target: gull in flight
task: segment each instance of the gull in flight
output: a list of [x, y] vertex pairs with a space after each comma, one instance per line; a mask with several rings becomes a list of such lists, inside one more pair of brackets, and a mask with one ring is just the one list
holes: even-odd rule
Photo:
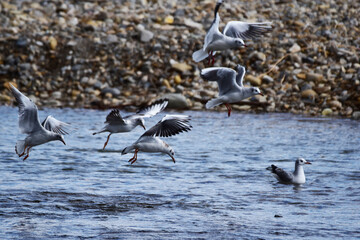
[[308, 164], [312, 164], [303, 158], [298, 158], [295, 162], [295, 168], [294, 172], [288, 172], [274, 165], [271, 165], [271, 168], [272, 172], [277, 179], [281, 182], [285, 183], [300, 184], [304, 184], [306, 181], [303, 165]]
[[15, 147], [15, 151], [19, 157], [25, 156], [23, 160], [26, 160], [29, 156], [30, 149], [35, 146], [43, 144], [48, 142], [57, 140], [61, 141], [65, 146], [66, 144], [64, 140], [63, 135], [68, 134], [65, 129], [70, 125], [66, 123], [60, 121], [51, 116], [47, 116], [45, 120], [40, 124], [37, 106], [27, 97], [23, 94], [16, 88], [10, 84], [10, 90], [13, 95], [18, 103], [19, 113], [19, 128], [22, 134], [27, 134], [27, 137], [23, 140], [18, 140]]
[[152, 104], [140, 110], [135, 114], [127, 116], [123, 118], [120, 114], [118, 108], [113, 110], [107, 115], [105, 123], [106, 123], [105, 127], [101, 130], [92, 134], [94, 135], [105, 132], [109, 132], [107, 139], [103, 147], [103, 151], [108, 143], [110, 136], [114, 133], [129, 132], [139, 125], [143, 127], [146, 130], [144, 118], [149, 118], [154, 116], [165, 109], [168, 103], [168, 99], [162, 99], [157, 101]]
[[189, 116], [181, 115], [166, 115], [165, 117], [150, 129], [143, 134], [136, 142], [129, 146], [123, 149], [122, 154], [123, 155], [128, 153], [134, 151], [134, 156], [128, 161], [132, 164], [136, 162], [137, 158], [137, 154], [139, 151], [148, 152], [161, 152], [169, 155], [175, 164], [174, 151], [167, 143], [160, 139], [160, 137], [168, 137], [184, 132], [190, 131], [192, 127], [189, 123]]
[[218, 11], [224, 0], [218, 0], [214, 12], [214, 19], [205, 37], [203, 48], [193, 53], [192, 57], [195, 62], [199, 62], [208, 57], [209, 57], [208, 63], [209, 65], [212, 58], [212, 65], [214, 64], [215, 58], [214, 58], [216, 51], [221, 51], [229, 49], [234, 49], [239, 48], [245, 46], [244, 40], [257, 38], [271, 29], [271, 22], [251, 23], [239, 21], [231, 21], [227, 23], [222, 34], [219, 30], [219, 25], [220, 19]]
[[235, 103], [255, 95], [263, 95], [260, 90], [256, 87], [243, 87], [243, 81], [245, 73], [245, 69], [242, 65], [237, 65], [237, 72], [233, 69], [222, 67], [214, 67], [202, 69], [200, 75], [204, 80], [209, 81], [216, 81], [218, 85], [219, 91], [219, 95], [217, 98], [209, 100], [206, 104], [207, 109], [223, 104], [227, 107], [228, 111], [228, 117], [230, 117], [232, 109], [230, 103]]

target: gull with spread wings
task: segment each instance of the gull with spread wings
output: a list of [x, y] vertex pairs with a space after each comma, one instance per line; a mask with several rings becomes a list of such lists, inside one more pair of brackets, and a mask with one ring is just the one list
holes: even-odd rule
[[228, 116], [230, 116], [232, 109], [230, 103], [235, 103], [255, 95], [263, 95], [260, 90], [256, 87], [246, 87], [243, 85], [243, 81], [245, 73], [245, 69], [242, 65], [237, 65], [237, 72], [233, 69], [222, 67], [214, 67], [202, 69], [200, 75], [204, 80], [209, 81], [216, 81], [218, 85], [219, 91], [219, 95], [217, 98], [209, 100], [206, 104], [207, 109], [223, 104], [227, 107], [228, 111]]
[[105, 123], [106, 123], [105, 127], [101, 130], [97, 132], [93, 133], [93, 135], [105, 132], [110, 132], [104, 145], [102, 150], [104, 150], [108, 143], [110, 136], [114, 133], [130, 132], [136, 127], [140, 125], [146, 130], [144, 118], [149, 118], [154, 116], [165, 109], [168, 103], [168, 99], [163, 99], [156, 101], [152, 104], [140, 110], [135, 114], [127, 116], [123, 118], [120, 114], [118, 108], [113, 110], [107, 115]]
[[189, 116], [181, 115], [166, 115], [165, 117], [150, 129], [143, 134], [136, 142], [129, 146], [123, 149], [122, 154], [123, 155], [128, 153], [134, 151], [134, 156], [128, 161], [132, 164], [136, 162], [137, 158], [137, 154], [139, 151], [148, 152], [161, 152], [169, 155], [175, 164], [174, 151], [167, 143], [160, 139], [160, 137], [168, 137], [184, 132], [190, 131], [192, 127], [189, 122], [190, 120]]
[[193, 53], [192, 57], [195, 62], [199, 62], [208, 57], [209, 57], [208, 65], [212, 58], [212, 65], [214, 64], [215, 58], [214, 58], [216, 51], [221, 51], [229, 49], [234, 49], [239, 48], [245, 46], [244, 40], [257, 38], [263, 34], [271, 30], [271, 22], [257, 22], [251, 23], [239, 21], [231, 21], [227, 23], [222, 34], [219, 30], [219, 25], [220, 19], [218, 11], [224, 0], [218, 0], [214, 12], [214, 19], [205, 37], [203, 48]]
[[18, 140], [15, 147], [15, 151], [19, 157], [25, 156], [23, 160], [26, 160], [29, 156], [30, 149], [35, 146], [43, 144], [48, 142], [57, 140], [61, 141], [65, 146], [66, 144], [64, 140], [63, 135], [68, 134], [66, 131], [66, 127], [71, 126], [68, 124], [60, 121], [51, 116], [47, 116], [45, 120], [40, 124], [37, 107], [34, 102], [33, 102], [16, 88], [10, 84], [10, 90], [13, 95], [18, 103], [19, 113], [19, 128], [21, 133], [27, 134], [27, 137], [23, 140]]

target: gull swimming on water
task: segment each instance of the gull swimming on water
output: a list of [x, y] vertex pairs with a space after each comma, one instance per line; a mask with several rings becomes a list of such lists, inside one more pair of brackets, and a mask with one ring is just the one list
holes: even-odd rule
[[298, 184], [302, 184], [306, 182], [305, 174], [303, 169], [303, 165], [308, 164], [312, 164], [303, 158], [298, 158], [295, 162], [295, 168], [294, 172], [288, 172], [274, 165], [271, 165], [271, 169], [274, 174], [274, 175], [280, 182], [287, 183]]
[[190, 131], [192, 127], [189, 123], [189, 116], [181, 115], [166, 115], [165, 117], [150, 129], [143, 134], [136, 142], [129, 146], [123, 149], [122, 154], [123, 155], [133, 151], [134, 149], [134, 156], [128, 161], [132, 164], [136, 162], [137, 158], [137, 154], [139, 151], [148, 152], [161, 152], [169, 155], [175, 164], [174, 151], [167, 143], [160, 139], [160, 137], [168, 137], [184, 132]]
[[242, 65], [237, 65], [237, 72], [233, 69], [222, 67], [214, 67], [202, 69], [200, 75], [204, 80], [209, 81], [214, 81], [218, 82], [219, 94], [218, 98], [213, 99], [209, 100], [206, 104], [207, 109], [223, 104], [227, 107], [228, 111], [229, 118], [231, 113], [231, 108], [230, 103], [235, 103], [255, 95], [263, 95], [260, 90], [256, 87], [243, 87], [243, 81], [245, 73], [245, 69]]
[[23, 94], [16, 88], [10, 84], [10, 90], [15, 98], [18, 104], [19, 112], [19, 128], [22, 133], [27, 134], [27, 137], [23, 140], [18, 140], [15, 147], [15, 152], [21, 157], [26, 154], [23, 160], [26, 160], [29, 156], [30, 149], [35, 146], [43, 144], [48, 142], [57, 140], [61, 141], [65, 146], [66, 144], [63, 137], [64, 134], [68, 134], [65, 130], [66, 127], [71, 125], [60, 121], [51, 116], [47, 116], [45, 120], [40, 124], [37, 106], [27, 97]]
[[210, 64], [210, 60], [212, 57], [212, 65], [214, 64], [215, 58], [214, 58], [216, 51], [222, 51], [228, 49], [234, 49], [239, 48], [245, 46], [244, 40], [249, 39], [253, 39], [258, 37], [267, 32], [271, 29], [271, 22], [251, 23], [239, 21], [231, 21], [227, 23], [222, 34], [219, 30], [219, 25], [220, 19], [218, 11], [224, 0], [218, 0], [214, 12], [214, 19], [205, 37], [203, 48], [193, 53], [192, 57], [195, 62], [199, 62], [208, 57], [209, 55], [209, 60], [208, 64]]
[[110, 132], [104, 145], [102, 150], [104, 150], [108, 143], [110, 136], [114, 133], [129, 132], [133, 130], [136, 126], [140, 125], [146, 130], [144, 118], [149, 118], [154, 116], [165, 109], [168, 103], [168, 99], [163, 99], [156, 101], [152, 104], [140, 110], [135, 114], [127, 116], [123, 118], [120, 114], [119, 110], [117, 109], [112, 110], [107, 116], [105, 122], [106, 124], [104, 128], [98, 132], [93, 133], [93, 135], [105, 132]]

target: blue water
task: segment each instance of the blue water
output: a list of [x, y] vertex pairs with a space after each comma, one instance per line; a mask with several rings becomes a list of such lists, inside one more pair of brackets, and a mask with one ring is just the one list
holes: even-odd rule
[[[106, 150], [101, 150], [108, 134], [92, 136], [92, 132], [101, 128], [108, 111], [61, 109], [44, 109], [39, 112], [41, 120], [50, 114], [61, 120], [71, 123], [77, 129], [65, 137], [66, 147], [60, 142], [53, 142], [33, 148], [28, 159], [23, 162], [14, 152], [15, 140], [25, 138], [17, 129], [17, 108], [0, 107], [0, 160], [0, 239], [202, 239], [345, 239], [360, 238], [360, 122], [346, 119], [317, 118], [282, 114], [256, 114], [234, 113], [229, 119], [226, 112], [183, 112], [192, 116], [193, 131], [164, 139], [175, 151], [176, 164], [166, 155], [140, 152], [134, 165], [127, 163], [133, 154], [121, 155], [121, 150], [136, 140], [144, 131], [139, 127], [134, 132], [112, 135]], [[272, 164], [292, 171], [296, 157], [303, 157], [314, 164], [305, 166], [307, 182], [299, 187], [279, 183], [266, 168]], [[148, 128], [160, 120], [163, 113], [146, 121]]]

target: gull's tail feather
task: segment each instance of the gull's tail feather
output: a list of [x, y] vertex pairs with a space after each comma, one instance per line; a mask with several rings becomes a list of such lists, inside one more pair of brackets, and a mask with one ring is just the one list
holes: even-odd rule
[[25, 140], [18, 140], [16, 143], [15, 150], [16, 154], [20, 155], [19, 156], [24, 153], [25, 149]]
[[206, 108], [209, 109], [219, 105], [223, 103], [221, 99], [217, 98], [209, 100], [206, 104]]
[[129, 146], [125, 148], [122, 150], [122, 155], [126, 154], [132, 151], [133, 149], [134, 151], [134, 147], [133, 146]]
[[208, 57], [208, 53], [206, 52], [202, 49], [201, 49], [197, 51], [192, 54], [192, 57], [195, 62], [199, 62], [203, 60]]

